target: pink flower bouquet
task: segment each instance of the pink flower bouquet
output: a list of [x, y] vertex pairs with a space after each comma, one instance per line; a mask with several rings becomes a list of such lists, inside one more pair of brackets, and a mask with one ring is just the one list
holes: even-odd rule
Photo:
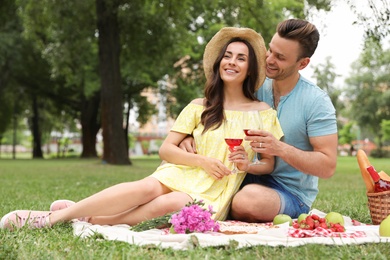
[[204, 233], [209, 231], [213, 231], [217, 232], [219, 229], [218, 223], [211, 218], [213, 213], [212, 207], [210, 204], [207, 210], [203, 208], [204, 204], [202, 201], [195, 201], [188, 204], [184, 207], [178, 212], [172, 215], [170, 222], [172, 225], [170, 229], [171, 233], [184, 234], [196, 232]]

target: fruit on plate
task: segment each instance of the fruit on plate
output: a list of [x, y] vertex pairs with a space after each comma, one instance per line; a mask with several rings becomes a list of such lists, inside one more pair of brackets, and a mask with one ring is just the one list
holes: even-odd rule
[[[320, 218], [318, 215], [314, 214], [306, 214], [306, 216], [303, 220], [302, 218], [300, 221], [298, 219], [296, 223], [292, 224], [294, 228], [308, 230], [313, 230], [319, 227], [327, 229], [328, 227], [325, 218]], [[302, 215], [301, 213], [301, 219], [303, 216]]]
[[335, 223], [329, 222], [324, 218], [326, 217], [323, 218], [315, 214], [308, 214], [305, 219], [302, 219], [299, 223], [298, 220], [294, 224], [293, 222], [293, 227], [297, 229], [310, 230], [314, 230], [318, 228], [328, 229], [329, 230], [333, 232], [345, 232], [345, 230], [344, 226], [339, 223]]
[[340, 213], [336, 212], [330, 212], [326, 214], [325, 218], [327, 222], [328, 223], [339, 224], [343, 226], [344, 226], [344, 219], [342, 215]]
[[297, 223], [299, 223], [303, 220], [305, 220], [308, 215], [309, 217], [309, 214], [305, 213], [303, 213], [299, 215], [297, 221]]
[[292, 219], [289, 215], [283, 214], [279, 214], [275, 216], [273, 220], [273, 224], [276, 225], [282, 224], [286, 222], [289, 222], [289, 225], [292, 226]]
[[383, 220], [382, 221], [380, 224], [379, 228], [379, 232], [380, 236], [385, 237], [390, 237], [390, 215], [388, 216]]

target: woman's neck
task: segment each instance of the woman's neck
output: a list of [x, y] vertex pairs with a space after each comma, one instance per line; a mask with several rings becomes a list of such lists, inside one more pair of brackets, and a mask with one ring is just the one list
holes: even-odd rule
[[243, 92], [242, 87], [234, 86], [236, 87], [226, 88], [224, 92], [224, 109], [233, 110], [242, 110], [245, 106], [247, 104], [253, 101], [246, 97]]

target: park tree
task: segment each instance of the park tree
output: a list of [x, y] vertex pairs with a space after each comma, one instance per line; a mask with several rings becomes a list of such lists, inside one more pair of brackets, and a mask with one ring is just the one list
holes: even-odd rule
[[[271, 38], [277, 23], [289, 16], [304, 18], [310, 10], [303, 1], [231, 1], [185, 0], [178, 2], [168, 1], [142, 0], [101, 0], [73, 1], [43, 0], [38, 2], [33, 0], [15, 0], [22, 22], [24, 39], [32, 44], [32, 50], [38, 50], [50, 67], [49, 74], [50, 88], [36, 88], [35, 95], [50, 101], [56, 106], [37, 105], [39, 109], [54, 109], [53, 114], [65, 113], [79, 119], [82, 127], [83, 152], [81, 157], [97, 157], [95, 145], [96, 134], [102, 125], [104, 148], [103, 159], [112, 164], [131, 164], [127, 154], [128, 120], [129, 109], [136, 107], [143, 109], [138, 118], [143, 123], [154, 112], [153, 108], [140, 93], [146, 88], [160, 88], [168, 94], [167, 101], [175, 100], [176, 109], [171, 109], [173, 117], [193, 98], [202, 95], [204, 78], [202, 68], [202, 60], [204, 45], [222, 26], [242, 26], [254, 28], [262, 34], [267, 43]], [[329, 1], [307, 1], [312, 8], [329, 8]]]
[[357, 15], [357, 19], [354, 23], [358, 25], [363, 27], [365, 31], [365, 38], [373, 40], [379, 43], [383, 40], [390, 35], [390, 4], [388, 0], [368, 0], [362, 3], [363, 2], [352, 0], [347, 0], [347, 2], [351, 8], [352, 11]]
[[382, 140], [384, 142], [390, 141], [390, 120], [382, 120], [381, 124]]
[[121, 48], [120, 43], [118, 12], [120, 1], [100, 0], [96, 0], [97, 26], [98, 33], [99, 59], [99, 70], [101, 85], [101, 103], [103, 143], [103, 160], [109, 163], [116, 164], [128, 164], [130, 163], [126, 149], [125, 136], [123, 129], [123, 120], [122, 116], [123, 102], [122, 103], [123, 92], [121, 85], [120, 60], [120, 52]]
[[0, 69], [2, 73], [0, 73], [0, 153], [4, 134], [11, 125], [12, 121], [13, 101], [11, 88], [12, 84], [12, 69], [15, 62], [14, 56], [17, 52], [18, 43], [20, 39], [20, 27], [17, 19], [13, 16], [16, 11], [16, 4], [11, 0], [5, 0], [0, 6]]
[[353, 71], [350, 77], [345, 81], [348, 85], [348, 92], [351, 104], [350, 117], [355, 120], [361, 128], [369, 130], [375, 137], [380, 155], [383, 143], [383, 134], [381, 130], [381, 121], [390, 119], [390, 76], [388, 72], [390, 69], [390, 50], [383, 50], [375, 41], [371, 41], [359, 58], [352, 66]]
[[[352, 122], [348, 122], [340, 129], [339, 134], [339, 143], [343, 145], [344, 144], [349, 144], [351, 148], [352, 148], [353, 148], [352, 140], [353, 142], [356, 138], [356, 135], [353, 130], [354, 123]], [[350, 154], [352, 157], [352, 149], [351, 150], [350, 148]]]
[[327, 92], [331, 99], [331, 100], [337, 111], [343, 108], [343, 104], [340, 102], [339, 97], [342, 91], [335, 86], [335, 81], [338, 76], [341, 76], [336, 73], [336, 69], [334, 65], [334, 64], [331, 63], [331, 59], [330, 57], [326, 57], [324, 63], [322, 64], [317, 65], [314, 69], [314, 70], [313, 74], [316, 79], [317, 82], [316, 82], [318, 86]]
[[0, 93], [1, 113], [0, 118], [1, 124], [0, 131], [0, 135], [3, 135], [10, 125], [12, 119], [13, 133], [13, 156], [15, 159], [15, 146], [17, 142], [17, 131], [18, 121], [26, 115], [25, 111], [32, 111], [31, 117], [28, 117], [33, 135], [33, 158], [42, 158], [40, 132], [38, 126], [39, 117], [37, 109], [38, 105], [38, 98], [35, 91], [42, 85], [46, 86], [47, 82], [40, 81], [48, 74], [41, 71], [45, 69], [41, 57], [31, 49], [31, 43], [23, 38], [21, 34], [23, 30], [21, 22], [17, 14], [18, 6], [14, 1], [4, 1], [0, 8], [1, 20], [1, 29], [0, 52], [2, 57], [0, 62], [2, 69]]
[[18, 0], [20, 17], [23, 21], [24, 37], [34, 42], [35, 47], [40, 50], [41, 56], [51, 65], [50, 77], [55, 80], [57, 84], [52, 84], [48, 91], [42, 93], [56, 104], [56, 112], [59, 119], [63, 113], [69, 114], [78, 119], [82, 127], [82, 158], [97, 157], [96, 144], [96, 135], [100, 128], [99, 108], [100, 102], [100, 86], [98, 74], [97, 39], [95, 35], [96, 31], [95, 7], [92, 1], [67, 2], [57, 1], [48, 1], [44, 0], [39, 2], [27, 0]]
[[260, 33], [264, 39], [266, 44], [270, 41], [275, 32], [277, 24], [283, 20], [290, 17], [301, 18], [307, 17], [313, 9], [319, 10], [329, 11], [331, 6], [331, 0], [321, 1], [288, 1], [290, 0], [280, 1], [275, 0], [267, 1], [239, 1], [228, 0], [224, 1], [193, 1], [192, 10], [199, 10], [195, 12], [188, 12], [187, 15], [193, 22], [190, 27], [192, 33], [199, 41], [186, 42], [187, 46], [184, 56], [175, 64], [177, 70], [176, 74], [171, 75], [170, 79], [173, 87], [163, 90], [167, 97], [167, 104], [169, 115], [174, 118], [178, 115], [185, 105], [189, 103], [192, 99], [203, 96], [203, 90], [205, 79], [203, 74], [202, 61], [203, 53], [205, 45], [218, 30], [225, 26], [234, 26], [249, 27]]

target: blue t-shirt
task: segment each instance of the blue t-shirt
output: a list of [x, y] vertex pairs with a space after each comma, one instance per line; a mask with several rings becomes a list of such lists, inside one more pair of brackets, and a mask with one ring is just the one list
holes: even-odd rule
[[[308, 151], [314, 150], [309, 141], [309, 137], [323, 136], [337, 133], [337, 126], [335, 109], [327, 93], [323, 90], [303, 77], [301, 75], [293, 90], [285, 96], [281, 96], [277, 109], [277, 113], [284, 135], [282, 141], [301, 150]], [[276, 157], [276, 162], [272, 177], [287, 190], [299, 198], [304, 203], [310, 208], [318, 193], [318, 177], [302, 173], [288, 164], [280, 158]], [[263, 85], [257, 92], [257, 98], [274, 108], [274, 104], [272, 86], [272, 80], [267, 78]]]

